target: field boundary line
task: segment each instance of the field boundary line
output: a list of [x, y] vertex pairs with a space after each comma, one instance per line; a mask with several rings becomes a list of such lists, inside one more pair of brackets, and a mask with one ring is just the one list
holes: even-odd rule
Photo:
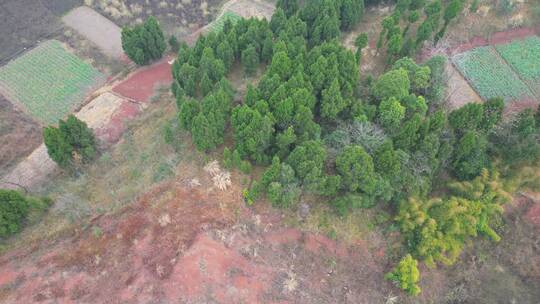
[[[520, 80], [524, 83], [529, 91], [531, 97], [535, 98], [539, 98], [540, 96], [537, 96], [535, 92], [531, 89], [529, 82], [522, 78], [518, 72], [514, 67], [514, 66], [504, 59], [504, 58], [499, 52], [494, 45], [490, 45], [490, 47], [494, 49], [497, 57], [503, 62], [504, 62], [517, 77]], [[510, 43], [512, 42], [507, 42]]]
[[[534, 91], [531, 87], [531, 85], [527, 79], [522, 78], [514, 66], [511, 64], [502, 56], [494, 45], [490, 45], [494, 48], [497, 55], [501, 60], [507, 64], [510, 68], [517, 76], [527, 87], [531, 93], [531, 97], [535, 98], [540, 99], [540, 90], [538, 93]], [[508, 43], [512, 43], [513, 41], [512, 42], [508, 42]], [[534, 36], [536, 35], [531, 35]]]

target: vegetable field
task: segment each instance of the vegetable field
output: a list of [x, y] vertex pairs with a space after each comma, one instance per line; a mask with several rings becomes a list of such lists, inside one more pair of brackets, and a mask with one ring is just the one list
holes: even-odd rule
[[29, 114], [44, 124], [56, 123], [58, 119], [63, 118], [77, 106], [89, 92], [105, 81], [105, 76], [76, 56], [66, 51], [59, 41], [51, 40], [45, 42], [23, 55], [0, 68], [0, 89], [12, 102], [16, 102]]
[[469, 82], [480, 96], [485, 99], [496, 97], [502, 97], [507, 102], [525, 99], [534, 98], [532, 91], [518, 76], [506, 62], [499, 56], [494, 47], [490, 46], [480, 47], [474, 49], [454, 56], [452, 60], [463, 75]]
[[502, 45], [497, 45], [496, 49], [501, 56], [530, 87], [539, 97], [540, 95], [540, 38], [536, 36], [531, 36], [522, 40], [516, 40], [510, 43]]
[[242, 18], [242, 17], [232, 12], [228, 11], [226, 11], [216, 20], [211, 24], [210, 32], [213, 32], [217, 33], [222, 30], [224, 25], [227, 20], [229, 20], [233, 23], [234, 23]]

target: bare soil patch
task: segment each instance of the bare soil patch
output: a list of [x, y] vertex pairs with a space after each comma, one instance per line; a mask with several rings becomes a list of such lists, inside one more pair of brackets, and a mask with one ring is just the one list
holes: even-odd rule
[[68, 26], [74, 29], [86, 38], [94, 43], [106, 54], [112, 57], [120, 58], [124, 55], [121, 42], [121, 29], [115, 24], [89, 7], [81, 6], [71, 11], [61, 19]]
[[446, 68], [446, 72], [448, 79], [447, 83], [448, 85], [447, 93], [448, 95], [445, 104], [448, 109], [451, 110], [457, 109], [471, 102], [480, 103], [483, 101], [480, 97], [452, 64], [449, 59], [447, 61]]
[[[301, 238], [278, 239], [271, 237], [283, 232], [274, 214], [257, 215], [245, 207], [241, 197], [241, 187], [235, 183], [227, 192], [209, 186], [207, 177], [199, 176], [202, 185], [194, 188], [180, 181], [166, 183], [156, 187], [140, 197], [137, 202], [118, 213], [102, 216], [90, 222], [91, 229], [78, 230], [67, 238], [0, 257], [0, 287], [3, 291], [0, 298], [5, 303], [34, 303], [40, 301], [134, 303], [147, 302], [182, 303], [384, 303], [389, 284], [376, 274], [382, 272], [382, 265], [366, 247], [344, 248], [343, 252], [348, 258], [334, 254], [333, 249], [340, 246], [323, 236], [292, 230], [288, 233]], [[313, 247], [312, 242], [325, 245]]]
[[150, 98], [155, 94], [155, 90], [160, 86], [168, 86], [172, 81], [172, 65], [173, 57], [167, 57], [151, 66], [140, 69], [135, 72], [126, 79], [113, 87], [113, 91], [119, 94], [134, 100], [145, 103], [150, 101]]
[[29, 154], [41, 143], [42, 139], [40, 126], [28, 116], [14, 107], [7, 99], [0, 95], [0, 142], [2, 143], [0, 146], [0, 177], [9, 170], [20, 160]]
[[174, 34], [181, 37], [189, 31], [186, 29], [196, 29], [209, 23], [220, 10], [220, 4], [224, 2], [223, 0], [192, 0], [188, 1], [184, 0], [155, 1], [139, 0], [84, 0], [85, 5], [91, 7], [120, 26], [133, 25], [142, 22], [150, 16], [155, 16], [161, 23], [166, 34]]
[[268, 2], [259, 0], [239, 0], [237, 1], [230, 1], [226, 5], [229, 11], [236, 13], [236, 14], [245, 18], [255, 17], [258, 18], [265, 18], [268, 20], [270, 20], [272, 16], [275, 9], [274, 5]]

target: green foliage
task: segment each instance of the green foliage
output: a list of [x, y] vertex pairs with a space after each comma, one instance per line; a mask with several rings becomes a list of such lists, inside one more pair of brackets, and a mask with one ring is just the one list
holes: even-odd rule
[[242, 52], [241, 60], [245, 70], [246, 75], [253, 75], [255, 72], [258, 66], [259, 62], [259, 57], [255, 48], [255, 47], [251, 46], [247, 48]]
[[454, 196], [442, 199], [434, 199], [423, 201], [413, 198], [400, 202], [399, 213], [396, 219], [400, 224], [402, 234], [406, 237], [410, 250], [415, 254], [424, 259], [427, 265], [434, 266], [437, 261], [446, 264], [451, 264], [455, 262], [466, 242], [469, 238], [476, 237], [479, 233], [487, 236], [496, 242], [501, 238], [488, 226], [491, 221], [502, 213], [501, 204], [505, 203], [510, 197], [503, 189], [499, 176], [496, 172], [490, 173], [484, 169], [481, 175], [470, 182], [453, 183], [449, 186]]
[[511, 165], [534, 164], [540, 157], [540, 122], [539, 120], [540, 114], [536, 113], [536, 118], [533, 114], [532, 110], [526, 109], [511, 120], [503, 123], [490, 134], [490, 143], [491, 149], [501, 156], [505, 163]]
[[390, 71], [380, 76], [374, 84], [372, 90], [375, 97], [379, 100], [384, 100], [393, 97], [400, 100], [409, 95], [410, 86], [410, 82], [407, 71], [402, 68]]
[[445, 25], [449, 24], [451, 20], [452, 20], [462, 11], [463, 7], [463, 0], [452, 0], [446, 7], [444, 11], [444, 14], [443, 18], [445, 22]]
[[67, 121], [60, 120], [58, 128], [51, 126], [44, 128], [43, 132], [44, 140], [49, 155], [61, 168], [68, 168], [77, 165], [89, 162], [94, 159], [97, 153], [96, 148], [96, 141], [92, 130], [82, 121], [77, 118], [73, 115], [69, 115]]
[[396, 132], [399, 127], [401, 122], [405, 116], [405, 109], [397, 99], [393, 97], [382, 101], [379, 106], [379, 115], [378, 113], [379, 122], [381, 125], [387, 132], [392, 133]]
[[394, 282], [403, 290], [409, 294], [415, 296], [419, 294], [421, 290], [417, 283], [420, 279], [420, 275], [419, 271], [417, 267], [417, 260], [413, 258], [410, 254], [408, 254], [401, 259], [398, 265], [394, 268], [392, 272], [388, 273], [385, 278]]
[[6, 238], [20, 231], [25, 223], [28, 223], [34, 217], [43, 213], [53, 202], [47, 198], [38, 198], [24, 195], [17, 191], [0, 189], [0, 238]]
[[261, 194], [261, 190], [262, 190], [260, 185], [256, 180], [254, 181], [253, 181], [250, 188], [248, 189], [244, 189], [243, 193], [244, 199], [247, 205], [251, 206], [260, 196]]
[[151, 16], [142, 24], [132, 28], [126, 27], [123, 28], [121, 37], [123, 50], [132, 61], [139, 65], [144, 65], [149, 63], [154, 60], [161, 58], [166, 47], [165, 39], [159, 24], [155, 18], [156, 17]]
[[227, 147], [225, 147], [223, 153], [223, 164], [224, 168], [229, 169], [231, 169], [233, 165], [232, 156], [232, 154], [229, 148]]
[[187, 130], [191, 130], [194, 118], [199, 114], [200, 110], [200, 105], [197, 101], [192, 99], [188, 99], [181, 104], [179, 111], [179, 124], [183, 129]]
[[340, 87], [338, 80], [339, 79], [335, 79], [332, 83], [329, 88], [322, 91], [321, 110], [321, 117], [329, 119], [336, 119], [339, 113], [344, 110], [347, 106], [347, 101], [341, 96]]
[[472, 13], [476, 13], [478, 9], [479, 4], [479, 0], [473, 0], [469, 8], [469, 11]]
[[258, 163], [263, 163], [267, 161], [268, 157], [265, 152], [271, 146], [272, 135], [274, 131], [272, 121], [267, 115], [262, 115], [257, 111], [252, 109], [246, 105], [235, 107], [232, 116], [232, 126], [234, 130], [235, 145], [237, 149], [242, 157], [248, 157]]
[[374, 167], [372, 157], [360, 146], [347, 146], [342, 153], [336, 158], [336, 170], [342, 176], [343, 185], [347, 190], [352, 192], [359, 191], [369, 194], [374, 193], [376, 185]]
[[290, 17], [296, 13], [299, 9], [299, 7], [298, 0], [278, 0], [276, 4], [276, 8], [284, 9], [282, 10], [285, 12], [286, 17]]
[[0, 189], [0, 238], [4, 238], [20, 231], [24, 220], [27, 217], [29, 209], [29, 204], [25, 197], [17, 191]]
[[487, 141], [485, 136], [474, 131], [467, 131], [459, 141], [454, 154], [452, 165], [454, 173], [460, 180], [465, 180], [473, 178], [480, 174], [481, 170], [489, 166], [489, 161], [486, 149], [487, 147]]
[[245, 161], [241, 161], [239, 168], [242, 173], [246, 174], [250, 174], [252, 169], [251, 163], [249, 161], [243, 160]]
[[314, 171], [320, 174], [322, 171], [326, 157], [326, 151], [324, 145], [319, 141], [315, 141], [311, 140], [305, 142], [300, 145], [296, 146], [287, 159], [287, 163], [293, 168], [295, 172], [297, 177], [302, 180], [306, 179]]
[[168, 41], [170, 47], [172, 52], [176, 53], [178, 52], [180, 48], [180, 44], [177, 39], [174, 35], [171, 35]]

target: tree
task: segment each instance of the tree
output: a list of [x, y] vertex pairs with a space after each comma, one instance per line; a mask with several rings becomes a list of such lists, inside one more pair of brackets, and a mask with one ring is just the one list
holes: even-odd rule
[[193, 121], [195, 117], [199, 114], [200, 110], [200, 107], [199, 102], [193, 99], [189, 99], [182, 103], [180, 107], [179, 112], [179, 124], [183, 129], [187, 130], [191, 130]]
[[264, 163], [269, 160], [266, 154], [266, 150], [270, 147], [273, 136], [274, 129], [271, 119], [267, 116], [262, 114], [246, 105], [235, 107], [232, 114], [232, 125], [234, 132], [235, 146], [243, 158], [250, 158], [258, 163]]
[[391, 98], [389, 97], [394, 97], [399, 100], [400, 100], [409, 95], [410, 86], [410, 82], [407, 71], [402, 68], [398, 68], [400, 69], [390, 71], [380, 76], [373, 86], [372, 90], [373, 94], [378, 100], [383, 100]]
[[382, 127], [390, 133], [394, 133], [397, 132], [401, 122], [405, 116], [405, 109], [397, 99], [393, 97], [382, 101], [379, 106], [379, 121]]
[[348, 104], [346, 100], [342, 97], [340, 89], [340, 85], [338, 79], [334, 79], [332, 83], [329, 88], [322, 91], [321, 108], [321, 117], [326, 118], [330, 120], [335, 120], [340, 112], [341, 112], [346, 108]]
[[475, 177], [479, 175], [482, 169], [488, 167], [489, 163], [486, 150], [487, 142], [485, 136], [474, 131], [467, 131], [460, 140], [454, 154], [452, 166], [455, 174], [461, 180], [467, 180]]
[[225, 66], [225, 69], [228, 71], [231, 67], [235, 60], [234, 51], [227, 40], [223, 40], [218, 46], [216, 50], [216, 52], [217, 58], [221, 59]]
[[200, 88], [202, 96], [204, 97], [206, 96], [213, 90], [214, 84], [208, 75], [208, 74], [205, 73], [202, 77], [200, 83]]
[[222, 137], [221, 140], [216, 128], [211, 119], [209, 120], [203, 113], [199, 113], [193, 120], [191, 129], [193, 142], [199, 151], [207, 151], [215, 148], [218, 144], [222, 143]]
[[342, 153], [336, 158], [336, 170], [341, 175], [343, 186], [349, 191], [354, 192], [359, 190], [369, 194], [374, 193], [376, 182], [373, 161], [370, 155], [366, 153], [364, 149], [360, 146], [354, 145], [346, 147]]
[[123, 28], [121, 37], [123, 50], [128, 56], [132, 60], [137, 64], [142, 65], [148, 64], [151, 61], [161, 58], [166, 48], [165, 38], [159, 24], [155, 18], [156, 17], [151, 16], [141, 25], [137, 25], [133, 28], [125, 27]]
[[254, 46], [250, 45], [249, 47], [245, 49], [242, 53], [241, 59], [246, 75], [253, 75], [255, 72], [259, 63], [259, 58], [256, 50]]
[[287, 163], [294, 169], [296, 175], [299, 179], [303, 180], [315, 169], [320, 172], [322, 171], [326, 157], [326, 151], [324, 145], [319, 141], [310, 140], [303, 143], [295, 147], [287, 159]]
[[285, 29], [287, 22], [287, 16], [286, 16], [284, 11], [281, 7], [277, 7], [274, 13], [270, 22], [270, 27], [273, 33], [277, 35], [281, 30]]
[[287, 17], [290, 17], [296, 13], [299, 9], [299, 7], [298, 0], [278, 0], [276, 4], [276, 8], [282, 8]]
[[504, 108], [504, 100], [501, 98], [491, 98], [486, 101], [483, 105], [483, 117], [479, 125], [480, 129], [485, 132], [488, 132], [496, 125], [501, 121]]
[[360, 62], [360, 61], [362, 50], [363, 49], [367, 46], [368, 42], [368, 37], [367, 33], [360, 33], [355, 40], [355, 46], [357, 47], [356, 56], [357, 61]]
[[170, 47], [172, 52], [177, 53], [179, 53], [178, 52], [180, 48], [180, 44], [177, 39], [174, 35], [171, 35], [168, 41]]
[[445, 27], [449, 24], [451, 20], [455, 18], [461, 11], [463, 9], [463, 5], [462, 0], [452, 0], [447, 6], [444, 11], [444, 16], [443, 16], [445, 23]]
[[409, 253], [403, 258], [401, 259], [398, 265], [394, 268], [392, 272], [388, 273], [385, 278], [394, 282], [403, 290], [409, 294], [415, 296], [419, 294], [421, 290], [417, 283], [420, 279], [420, 274], [417, 267], [417, 260], [413, 258]]
[[452, 111], [449, 116], [448, 121], [450, 125], [456, 133], [461, 134], [469, 130], [478, 130], [480, 124], [484, 119], [484, 108], [482, 104], [474, 103], [470, 103], [458, 109]]
[[93, 133], [86, 123], [80, 120], [73, 115], [69, 115], [67, 121], [60, 120], [58, 128], [51, 126], [44, 128], [44, 141], [49, 155], [61, 168], [67, 168], [78, 163], [87, 163], [94, 159], [96, 155], [96, 141]]

